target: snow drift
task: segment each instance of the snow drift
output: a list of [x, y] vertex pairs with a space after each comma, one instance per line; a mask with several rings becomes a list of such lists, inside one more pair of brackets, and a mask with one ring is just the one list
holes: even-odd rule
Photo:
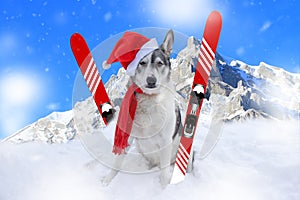
[[[291, 121], [287, 122], [281, 121], [258, 120], [242, 123], [228, 124], [224, 126], [222, 134], [218, 144], [209, 156], [204, 159], [199, 159], [199, 152], [195, 156], [195, 164], [193, 172], [187, 175], [185, 181], [177, 185], [169, 185], [165, 190], [161, 190], [158, 178], [159, 172], [140, 174], [134, 174], [120, 173], [108, 187], [101, 187], [101, 178], [110, 170], [94, 160], [85, 150], [78, 139], [73, 140], [66, 144], [49, 145], [38, 142], [21, 143], [17, 145], [9, 142], [1, 143], [0, 148], [0, 199], [7, 200], [46, 200], [50, 199], [63, 200], [69, 199], [76, 200], [85, 199], [89, 200], [108, 199], [155, 199], [228, 199], [259, 200], [263, 199], [284, 200], [296, 200], [300, 198], [299, 188], [300, 182], [300, 176], [299, 172], [300, 162], [299, 156], [300, 148], [299, 123]], [[196, 147], [200, 148], [196, 143]]]

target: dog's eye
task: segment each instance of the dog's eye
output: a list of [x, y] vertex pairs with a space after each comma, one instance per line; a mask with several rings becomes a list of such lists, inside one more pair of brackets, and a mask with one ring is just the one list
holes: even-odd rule
[[163, 62], [162, 61], [158, 61], [157, 64], [159, 67], [163, 65]]
[[139, 65], [145, 66], [147, 63], [145, 61], [141, 61], [140, 63], [139, 61]]

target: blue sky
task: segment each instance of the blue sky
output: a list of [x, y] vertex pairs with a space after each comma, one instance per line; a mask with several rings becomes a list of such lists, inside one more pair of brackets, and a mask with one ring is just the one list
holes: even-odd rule
[[125, 30], [143, 27], [155, 27], [172, 28], [185, 34], [201, 37], [205, 20], [211, 10], [219, 10], [223, 16], [223, 27], [218, 49], [221, 54], [240, 60], [252, 65], [258, 65], [260, 61], [283, 68], [289, 71], [299, 73], [300, 67], [300, 50], [299, 45], [300, 19], [299, 15], [300, 5], [299, 1], [293, 0], [280, 1], [276, 0], [257, 1], [253, 0], [232, 1], [228, 0], [150, 0], [131, 1], [127, 0], [112, 1], [88, 0], [64, 0], [60, 1], [48, 0], [26, 0], [22, 1], [12, 0], [3, 0], [0, 5], [0, 139], [54, 111], [64, 111], [72, 108], [72, 92], [74, 81], [78, 68], [69, 46], [69, 39], [72, 33], [79, 32], [83, 34], [92, 49], [104, 40]]

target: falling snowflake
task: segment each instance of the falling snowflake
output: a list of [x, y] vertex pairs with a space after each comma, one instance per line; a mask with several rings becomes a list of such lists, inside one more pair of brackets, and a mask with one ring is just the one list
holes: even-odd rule
[[107, 12], [104, 16], [104, 19], [107, 23], [112, 17], [112, 16], [111, 12]]

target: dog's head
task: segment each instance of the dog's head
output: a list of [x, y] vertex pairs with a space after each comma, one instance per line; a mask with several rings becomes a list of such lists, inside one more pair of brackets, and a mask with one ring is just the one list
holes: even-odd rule
[[172, 30], [169, 30], [165, 37], [164, 41], [157, 50], [156, 49], [148, 54], [140, 60], [136, 69], [135, 74], [132, 78], [132, 81], [136, 84], [142, 89], [144, 93], [149, 94], [154, 94], [159, 93], [161, 87], [166, 87], [170, 81], [171, 65], [170, 60], [170, 56], [172, 48], [174, 41], [174, 35]]

